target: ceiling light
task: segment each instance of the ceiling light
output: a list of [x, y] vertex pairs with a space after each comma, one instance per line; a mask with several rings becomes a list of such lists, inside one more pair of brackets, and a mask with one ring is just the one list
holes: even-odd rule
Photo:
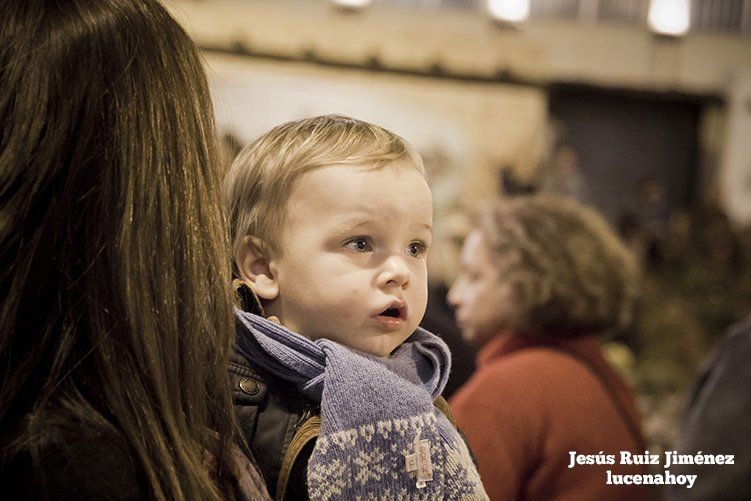
[[372, 2], [372, 0], [330, 0], [335, 6], [343, 9], [352, 10], [357, 10], [362, 9], [369, 6]]
[[648, 15], [648, 23], [651, 30], [658, 34], [673, 36], [679, 36], [684, 35], [688, 32], [690, 24], [690, 7], [689, 0], [651, 0]]
[[490, 16], [495, 20], [504, 23], [519, 23], [525, 21], [529, 16], [530, 8], [530, 4], [529, 0], [487, 0], [487, 9]]

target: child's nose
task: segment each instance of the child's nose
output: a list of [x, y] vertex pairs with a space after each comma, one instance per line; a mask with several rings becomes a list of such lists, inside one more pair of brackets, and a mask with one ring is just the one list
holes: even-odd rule
[[393, 255], [387, 258], [384, 262], [379, 278], [379, 283], [382, 287], [393, 286], [402, 287], [408, 283], [410, 275], [410, 270], [402, 257]]

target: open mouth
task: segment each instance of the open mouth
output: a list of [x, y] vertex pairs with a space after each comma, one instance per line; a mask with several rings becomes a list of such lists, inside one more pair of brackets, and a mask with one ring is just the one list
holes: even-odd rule
[[400, 312], [398, 309], [394, 308], [389, 308], [380, 314], [380, 316], [385, 316], [389, 317], [398, 318], [400, 317]]
[[405, 302], [399, 301], [394, 301], [386, 308], [376, 315], [377, 317], [385, 319], [406, 320], [407, 314], [407, 307]]

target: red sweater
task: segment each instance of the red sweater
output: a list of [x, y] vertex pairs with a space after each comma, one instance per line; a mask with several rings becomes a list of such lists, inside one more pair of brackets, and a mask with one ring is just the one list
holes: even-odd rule
[[[596, 367], [633, 421], [639, 423], [632, 392], [607, 363], [595, 336], [541, 342], [510, 334], [502, 334], [488, 342], [478, 354], [478, 370], [450, 401], [459, 427], [464, 433], [477, 459], [479, 472], [491, 500], [606, 500], [611, 501], [649, 499], [645, 487], [606, 485], [608, 469], [614, 474], [637, 474], [647, 472], [644, 466], [622, 466], [620, 450], [644, 454], [602, 382], [581, 361], [550, 347], [556, 347], [575, 352]], [[580, 454], [614, 454], [615, 465], [583, 464], [568, 468], [571, 461], [570, 450]]]

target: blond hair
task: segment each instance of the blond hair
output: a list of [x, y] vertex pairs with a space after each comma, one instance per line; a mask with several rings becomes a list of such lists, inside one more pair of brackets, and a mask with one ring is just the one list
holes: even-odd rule
[[285, 220], [287, 203], [297, 180], [304, 174], [318, 168], [335, 165], [367, 166], [375, 170], [401, 160], [412, 166], [425, 176], [425, 170], [420, 156], [409, 143], [399, 136], [379, 126], [341, 115], [326, 115], [285, 123], [272, 129], [243, 150], [234, 161], [225, 180], [225, 204], [230, 219], [233, 248], [237, 251], [245, 236], [252, 235], [261, 239], [263, 244], [277, 251], [282, 251], [278, 235]]
[[515, 330], [534, 334], [549, 332], [574, 335], [627, 327], [630, 322], [638, 288], [637, 271], [634, 258], [603, 218], [595, 212], [570, 199], [548, 195], [537, 195], [513, 198], [499, 203], [482, 215], [479, 225], [502, 280], [510, 285], [516, 313], [509, 327]]

